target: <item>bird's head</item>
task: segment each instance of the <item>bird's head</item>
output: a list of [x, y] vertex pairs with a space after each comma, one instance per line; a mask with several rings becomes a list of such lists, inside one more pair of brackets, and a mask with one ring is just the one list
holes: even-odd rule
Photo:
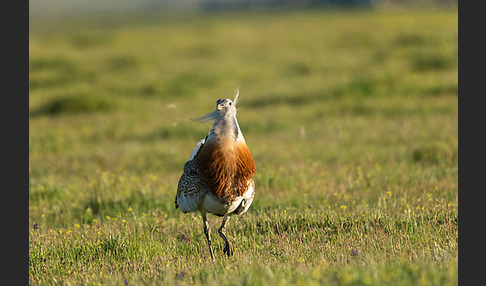
[[216, 102], [216, 109], [212, 112], [205, 115], [197, 119], [197, 120], [202, 121], [213, 121], [226, 118], [228, 117], [232, 117], [236, 116], [236, 114], [237, 110], [236, 105], [238, 101], [239, 91], [237, 88], [235, 91], [235, 97], [233, 101], [229, 99], [218, 99]]
[[228, 99], [218, 99], [216, 102], [216, 111], [219, 112], [219, 115], [225, 117], [223, 116], [231, 115], [235, 115], [236, 113], [236, 105], [232, 100]]

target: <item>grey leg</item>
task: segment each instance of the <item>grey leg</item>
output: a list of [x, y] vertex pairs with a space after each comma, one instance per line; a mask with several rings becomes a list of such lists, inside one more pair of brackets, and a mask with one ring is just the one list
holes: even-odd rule
[[229, 216], [227, 215], [225, 215], [223, 219], [223, 221], [220, 228], [219, 227], [218, 232], [225, 242], [225, 246], [223, 250], [223, 252], [229, 256], [232, 256], [233, 254], [233, 248], [231, 243], [227, 238], [225, 234], [225, 230], [228, 219], [229, 221]]
[[211, 257], [212, 261], [215, 262], [215, 259], [211, 244], [210, 232], [210, 226], [206, 218], [206, 213], [201, 213], [201, 214], [203, 221], [204, 231], [208, 244]]

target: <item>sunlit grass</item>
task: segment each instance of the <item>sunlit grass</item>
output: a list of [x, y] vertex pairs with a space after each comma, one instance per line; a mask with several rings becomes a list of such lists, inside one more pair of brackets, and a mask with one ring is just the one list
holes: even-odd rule
[[[315, 10], [274, 13], [227, 13], [176, 17], [162, 14], [107, 16], [102, 23], [79, 17], [67, 19], [32, 20], [29, 39], [29, 279], [31, 285], [61, 284], [144, 285], [202, 284], [219, 285], [457, 285], [458, 189], [457, 54], [457, 10], [391, 11], [360, 10], [351, 12]], [[227, 232], [235, 247], [235, 257], [223, 257], [223, 244], [216, 231], [222, 220], [210, 215], [217, 263], [210, 262], [199, 214], [183, 214], [174, 208], [174, 196], [182, 167], [198, 140], [204, 138], [211, 126], [190, 120], [213, 110], [216, 99], [232, 97], [234, 87], [240, 87], [239, 123], [257, 165], [255, 201], [246, 215], [230, 220]]]

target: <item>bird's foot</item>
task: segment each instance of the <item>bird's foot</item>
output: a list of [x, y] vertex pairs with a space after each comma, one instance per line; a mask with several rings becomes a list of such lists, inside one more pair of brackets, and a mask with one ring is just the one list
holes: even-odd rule
[[228, 257], [231, 256], [233, 256], [233, 247], [231, 243], [231, 242], [227, 241], [223, 250], [223, 253], [228, 255]]

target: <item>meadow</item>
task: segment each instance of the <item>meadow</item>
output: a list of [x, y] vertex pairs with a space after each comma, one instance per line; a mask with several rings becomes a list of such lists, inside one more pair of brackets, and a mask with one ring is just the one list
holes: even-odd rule
[[[458, 275], [458, 9], [427, 9], [353, 10], [315, 9], [292, 11], [165, 14], [157, 12], [41, 18], [30, 18], [29, 32], [29, 285], [418, 285], [457, 285]], [[211, 125], [190, 120], [213, 110], [218, 98], [232, 98], [235, 87], [240, 89], [238, 121], [257, 166], [255, 200], [246, 215], [231, 218], [226, 234], [233, 241], [235, 255], [229, 258], [222, 255], [223, 241], [216, 233], [222, 219], [209, 214], [216, 263], [210, 262], [200, 214], [184, 214], [173, 205], [181, 168], [198, 141], [205, 137]]]

